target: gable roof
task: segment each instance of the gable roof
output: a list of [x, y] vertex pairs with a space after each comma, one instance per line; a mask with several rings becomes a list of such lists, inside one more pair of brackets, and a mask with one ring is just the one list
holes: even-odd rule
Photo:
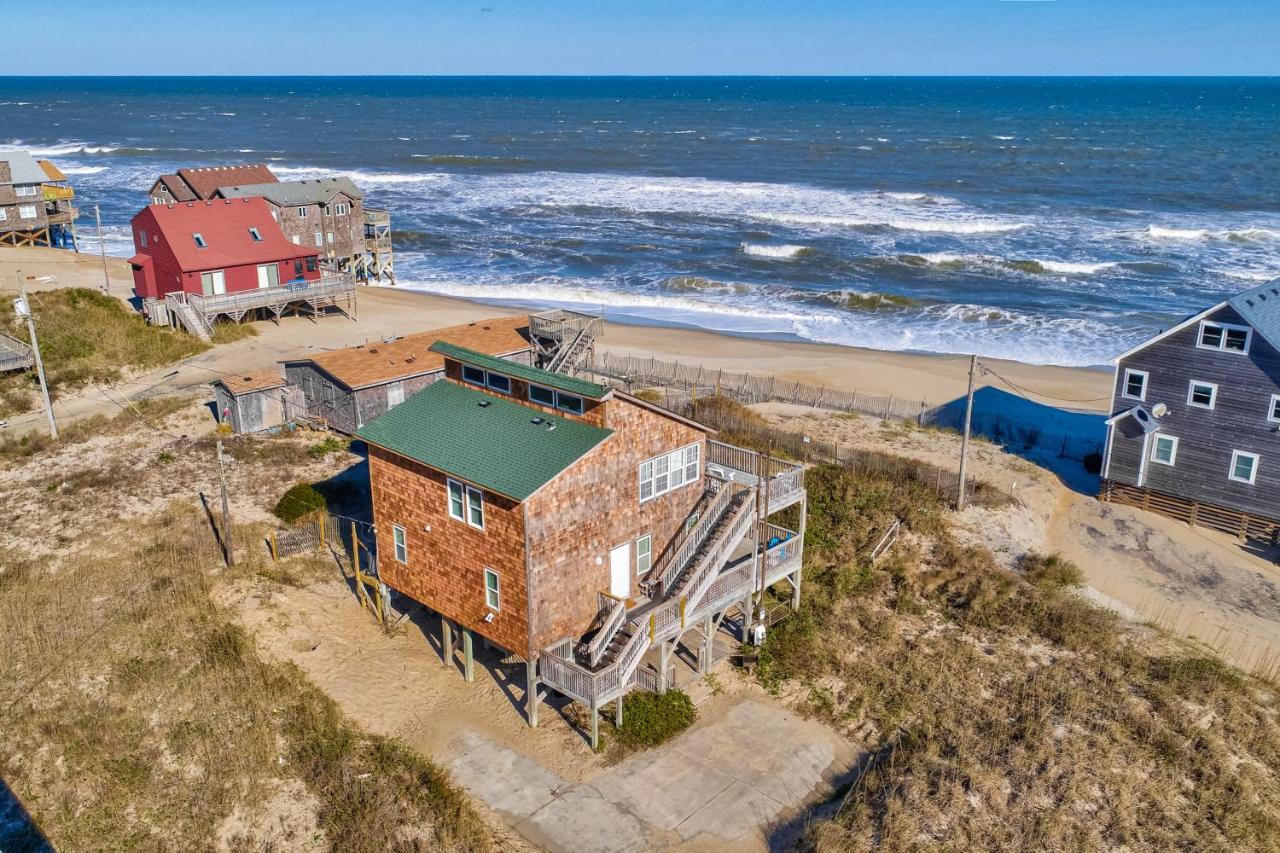
[[209, 199], [219, 187], [236, 184], [250, 184], [273, 183], [279, 181], [265, 163], [178, 169], [177, 174], [190, 188], [198, 199]]
[[518, 501], [526, 499], [607, 438], [614, 431], [549, 414], [512, 401], [473, 390], [447, 379], [433, 384], [358, 430], [357, 436], [373, 444], [480, 487]]
[[496, 356], [506, 355], [530, 349], [531, 345], [524, 333], [527, 329], [528, 318], [517, 316], [495, 318], [408, 335], [389, 342], [379, 342], [287, 359], [286, 363], [312, 362], [350, 390], [368, 387], [444, 369], [444, 357], [430, 350], [435, 341], [444, 341]]
[[165, 187], [175, 201], [181, 202], [197, 200], [196, 195], [186, 183], [179, 177], [175, 174], [167, 174], [159, 176], [157, 182]]
[[258, 371], [244, 374], [228, 375], [215, 380], [215, 384], [221, 384], [235, 397], [243, 394], [282, 387], [286, 384], [285, 379], [278, 373], [274, 371]]
[[1275, 348], [1280, 349], [1280, 280], [1274, 280], [1257, 286], [1230, 297], [1227, 301], [1237, 312]]
[[11, 170], [11, 184], [37, 184], [50, 180], [36, 160], [28, 153], [24, 151], [12, 151], [4, 154], [0, 159], [8, 162]]
[[280, 206], [326, 204], [341, 192], [354, 199], [362, 199], [362, 193], [350, 179], [345, 177], [233, 185], [221, 185], [216, 193], [225, 198], [260, 196]]
[[[134, 217], [133, 224], [136, 232], [138, 217], [152, 216], [163, 238], [184, 272], [190, 272], [253, 264], [267, 263], [316, 256], [317, 250], [297, 245], [286, 239], [279, 226], [271, 216], [267, 203], [258, 197], [234, 200], [199, 201], [165, 205], [150, 205]], [[197, 246], [193, 237], [195, 233], [201, 234], [207, 245], [202, 249]], [[249, 228], [256, 228], [263, 240], [257, 241], [252, 239]]]
[[459, 346], [443, 342], [438, 342], [432, 345], [431, 349], [447, 358], [530, 382], [594, 400], [603, 399], [610, 391], [605, 386], [566, 375], [506, 361]]

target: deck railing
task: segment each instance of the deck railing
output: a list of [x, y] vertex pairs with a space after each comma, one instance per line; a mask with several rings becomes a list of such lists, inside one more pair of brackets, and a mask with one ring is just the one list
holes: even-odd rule
[[5, 371], [29, 368], [34, 364], [34, 356], [32, 348], [24, 342], [6, 334], [0, 333], [0, 371]]
[[712, 495], [711, 499], [701, 511], [697, 522], [683, 534], [677, 545], [666, 550], [646, 582], [651, 594], [657, 597], [665, 597], [704, 541], [706, 536], [723, 514], [733, 497], [734, 489], [727, 485], [722, 486], [717, 482], [707, 490]]
[[579, 333], [585, 330], [594, 336], [599, 336], [602, 330], [602, 321], [599, 316], [565, 309], [558, 309], [530, 314], [530, 332], [533, 337], [551, 339], [559, 341], [571, 340], [577, 337]]
[[597, 665], [601, 656], [625, 620], [626, 612], [626, 599], [616, 599], [613, 604], [605, 621], [586, 649], [589, 665], [593, 667]]
[[716, 466], [750, 474], [754, 476], [757, 474], [758, 460], [762, 454], [744, 448], [710, 439], [707, 442], [707, 451], [708, 463]]
[[310, 300], [343, 295], [354, 290], [356, 283], [354, 275], [348, 272], [338, 273], [324, 273], [319, 280], [290, 282], [273, 287], [261, 288], [236, 293], [212, 295], [187, 294], [187, 301], [195, 310], [206, 315], [220, 313], [245, 311], [292, 301]]

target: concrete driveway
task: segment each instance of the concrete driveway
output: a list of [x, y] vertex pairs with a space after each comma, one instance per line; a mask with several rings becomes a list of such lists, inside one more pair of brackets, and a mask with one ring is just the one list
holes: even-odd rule
[[823, 725], [803, 719], [766, 700], [748, 698], [731, 705], [723, 714], [701, 723], [668, 744], [634, 756], [583, 781], [571, 784], [530, 758], [473, 732], [465, 732], [449, 766], [457, 781], [512, 823], [529, 841], [552, 851], [615, 853], [660, 849], [767, 850], [779, 841], [774, 827], [805, 805], [831, 794], [833, 783], [853, 768], [858, 754], [851, 744]]

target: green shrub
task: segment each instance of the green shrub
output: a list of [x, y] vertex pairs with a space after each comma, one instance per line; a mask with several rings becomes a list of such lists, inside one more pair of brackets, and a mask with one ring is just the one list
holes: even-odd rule
[[349, 442], [335, 436], [328, 436], [320, 442], [308, 448], [308, 452], [311, 457], [319, 459], [334, 453], [340, 452], [347, 449]]
[[654, 747], [669, 740], [692, 725], [697, 717], [697, 711], [687, 694], [679, 690], [670, 690], [664, 694], [638, 693], [631, 694], [624, 702], [623, 724], [621, 729], [614, 728], [614, 741], [626, 752]]
[[285, 523], [293, 523], [307, 515], [326, 507], [325, 498], [309, 483], [297, 483], [283, 494], [272, 512]]
[[1081, 586], [1084, 581], [1083, 573], [1076, 565], [1057, 554], [1043, 555], [1032, 551], [1021, 559], [1019, 566], [1027, 579], [1041, 588], [1060, 588]]

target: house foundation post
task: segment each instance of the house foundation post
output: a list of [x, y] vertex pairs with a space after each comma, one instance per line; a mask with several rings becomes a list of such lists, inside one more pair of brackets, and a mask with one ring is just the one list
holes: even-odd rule
[[539, 679], [537, 675], [537, 663], [536, 658], [526, 661], [526, 708], [528, 724], [532, 728], [536, 728], [538, 724], [538, 708], [540, 703], [539, 690]]
[[591, 716], [590, 727], [590, 744], [593, 751], [599, 749], [599, 710], [597, 705], [593, 702], [590, 707]]
[[442, 616], [441, 618], [442, 652], [443, 659], [446, 666], [452, 666], [453, 650], [454, 641], [452, 627], [448, 619]]
[[791, 576], [792, 589], [791, 604], [792, 611], [799, 610], [801, 595], [802, 569], [797, 569]]
[[741, 623], [741, 632], [740, 641], [747, 644], [750, 640], [750, 630], [752, 619], [752, 599], [749, 595], [739, 606], [742, 614]]
[[708, 614], [704, 620], [704, 640], [701, 657], [701, 672], [705, 674], [710, 672], [713, 660], [714, 645], [714, 635], [715, 627], [713, 619], [713, 614]]
[[615, 701], [615, 715], [614, 724], [617, 729], [621, 729], [623, 720], [623, 696], [621, 693]]
[[669, 657], [675, 641], [670, 644], [666, 641], [659, 643], [659, 663], [657, 677], [658, 694], [664, 694], [668, 689], [667, 676], [669, 664]]
[[462, 634], [462, 640], [464, 659], [464, 680], [468, 683], [474, 682], [473, 636], [472, 631], [463, 629]]

